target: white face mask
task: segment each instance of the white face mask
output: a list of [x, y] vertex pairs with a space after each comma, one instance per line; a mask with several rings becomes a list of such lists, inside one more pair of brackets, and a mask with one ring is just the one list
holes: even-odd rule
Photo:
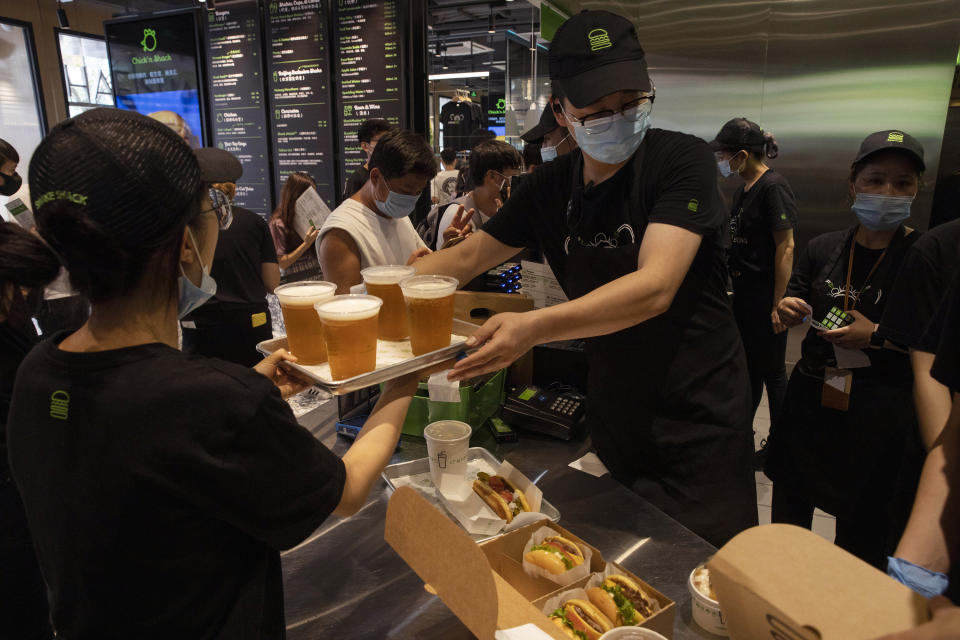
[[201, 282], [198, 288], [185, 274], [182, 263], [180, 264], [181, 274], [178, 279], [179, 294], [178, 307], [178, 318], [181, 319], [207, 302], [217, 291], [216, 281], [209, 274], [209, 267], [204, 264], [192, 232], [188, 225], [187, 230], [194, 251], [200, 263], [202, 271]]
[[541, 147], [541, 157], [543, 162], [548, 162], [554, 160], [558, 157], [558, 147], [564, 143], [569, 136], [569, 133], [560, 140], [555, 146], [545, 146]]

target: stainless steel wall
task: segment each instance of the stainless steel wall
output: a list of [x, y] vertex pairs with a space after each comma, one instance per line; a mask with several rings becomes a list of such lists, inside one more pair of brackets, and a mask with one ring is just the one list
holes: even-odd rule
[[[862, 138], [873, 131], [897, 128], [916, 136], [926, 148], [927, 168], [924, 187], [914, 204], [913, 225], [926, 229], [960, 36], [960, 0], [717, 0], [580, 0], [583, 9], [607, 9], [633, 19], [646, 52], [658, 95], [653, 113], [654, 126], [685, 131], [710, 140], [726, 120], [739, 116], [750, 118], [775, 135], [780, 145], [780, 157], [769, 163], [790, 180], [800, 204], [800, 244], [817, 234], [851, 225], [855, 220], [849, 209], [847, 179], [850, 163]], [[729, 195], [738, 184], [733, 178], [723, 188]]]

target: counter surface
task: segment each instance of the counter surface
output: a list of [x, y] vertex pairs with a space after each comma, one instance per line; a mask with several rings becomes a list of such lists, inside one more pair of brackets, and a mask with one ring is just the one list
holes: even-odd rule
[[[473, 636], [438, 598], [424, 591], [422, 581], [383, 540], [384, 523], [390, 491], [381, 479], [359, 513], [348, 519], [332, 517], [302, 543], [282, 554], [287, 632], [288, 640], [304, 640], [318, 638], [407, 638], [456, 640]], [[596, 478], [566, 466], [589, 450], [588, 441], [565, 442], [522, 432], [518, 443], [497, 444], [485, 430], [475, 433], [470, 446], [484, 446], [501, 459], [507, 459], [535, 482], [561, 513], [561, 524], [601, 550], [606, 560], [624, 565], [677, 603], [674, 640], [720, 637], [704, 631], [692, 621], [687, 579], [691, 570], [715, 551], [711, 545], [609, 477]], [[351, 442], [335, 434], [336, 401], [327, 401], [299, 420], [339, 456], [343, 454]], [[424, 441], [402, 436], [402, 450], [394, 454], [393, 463], [426, 457]]]

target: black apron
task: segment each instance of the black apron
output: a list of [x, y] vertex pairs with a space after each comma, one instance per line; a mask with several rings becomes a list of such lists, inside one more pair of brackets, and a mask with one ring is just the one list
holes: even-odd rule
[[[667, 313], [616, 333], [587, 339], [589, 412], [588, 425], [597, 453], [617, 480], [717, 547], [741, 531], [757, 523], [755, 481], [752, 469], [753, 440], [750, 419], [751, 401], [742, 346], [730, 308], [725, 302], [711, 301], [700, 293], [711, 284], [701, 275], [711, 256], [701, 250]], [[638, 186], [645, 144], [632, 160], [636, 173], [630, 176], [632, 196], [622, 202], [637, 237], [635, 242], [612, 248], [582, 246], [572, 229], [562, 283], [572, 299], [637, 270], [638, 249], [654, 202], [644, 202]], [[581, 162], [574, 162], [573, 191], [568, 207], [568, 218], [578, 217], [582, 191]]]

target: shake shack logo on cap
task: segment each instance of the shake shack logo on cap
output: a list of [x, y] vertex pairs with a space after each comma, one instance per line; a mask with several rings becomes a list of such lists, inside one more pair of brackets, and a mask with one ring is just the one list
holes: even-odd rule
[[887, 142], [897, 142], [902, 143], [904, 140], [904, 133], [899, 131], [891, 131], [887, 137]]
[[44, 193], [35, 200], [35, 207], [39, 208], [50, 202], [58, 200], [66, 200], [75, 204], [82, 205], [86, 205], [88, 196], [64, 190], [57, 190]]
[[590, 46], [590, 50], [594, 52], [613, 47], [613, 44], [606, 29], [598, 28], [589, 32], [588, 37]]

